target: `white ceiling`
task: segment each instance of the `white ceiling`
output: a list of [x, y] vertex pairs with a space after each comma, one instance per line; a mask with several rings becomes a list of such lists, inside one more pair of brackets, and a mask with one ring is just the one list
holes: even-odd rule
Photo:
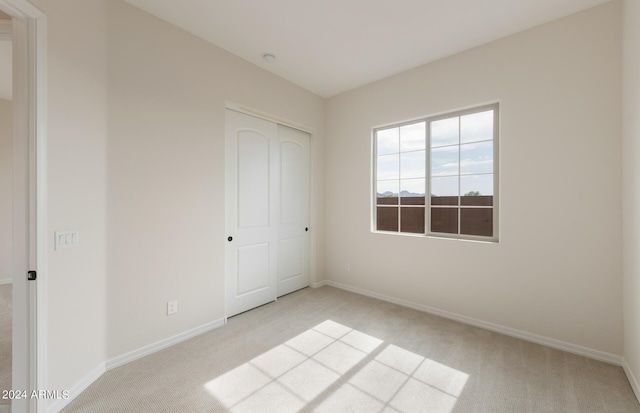
[[[182, 28], [236, 55], [323, 97], [328, 97], [409, 69], [603, 3], [610, 0], [305, 0], [126, 0], [127, 2]], [[266, 63], [261, 57], [266, 53], [272, 53], [278, 58], [274, 63]]]

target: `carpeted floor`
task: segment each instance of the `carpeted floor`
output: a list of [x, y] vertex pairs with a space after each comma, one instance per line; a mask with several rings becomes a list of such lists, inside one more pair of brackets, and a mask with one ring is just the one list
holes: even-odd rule
[[640, 407], [621, 368], [366, 297], [329, 287], [305, 289], [281, 298], [276, 302], [231, 318], [226, 326], [107, 372], [69, 405], [63, 412], [295, 412], [299, 411], [354, 412], [522, 413], [557, 412], [640, 413]]
[[[12, 344], [12, 284], [4, 284], [0, 286], [0, 391], [3, 389], [11, 389], [11, 378], [12, 352], [11, 348]], [[10, 403], [8, 400], [3, 400], [0, 396], [0, 404]]]

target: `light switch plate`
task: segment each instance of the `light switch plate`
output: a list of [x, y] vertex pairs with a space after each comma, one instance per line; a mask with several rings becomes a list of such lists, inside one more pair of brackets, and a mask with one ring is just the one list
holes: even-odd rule
[[78, 247], [79, 243], [79, 231], [75, 229], [70, 230], [60, 230], [54, 232], [55, 242], [55, 250]]

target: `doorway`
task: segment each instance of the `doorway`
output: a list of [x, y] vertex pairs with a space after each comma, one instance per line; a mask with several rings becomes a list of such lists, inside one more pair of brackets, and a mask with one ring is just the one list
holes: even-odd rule
[[[13, 212], [13, 120], [12, 35], [12, 23], [11, 16], [0, 11], [0, 390], [12, 390], [12, 323], [13, 313], [12, 309], [13, 289]], [[10, 400], [6, 398], [0, 398], [0, 413], [10, 412]]]
[[46, 389], [46, 345], [45, 341], [46, 323], [46, 212], [45, 124], [46, 86], [45, 65], [46, 51], [46, 27], [44, 15], [26, 0], [0, 0], [0, 9], [5, 17], [10, 17], [9, 32], [12, 45], [12, 132], [11, 202], [12, 206], [11, 255], [11, 351], [11, 389], [21, 391], [21, 397], [17, 397], [18, 393], [7, 394], [10, 404], [0, 404], [1, 409], [15, 413], [45, 411], [47, 400], [40, 398], [23, 397], [38, 389]]
[[[13, 311], [12, 312], [13, 290], [13, 164], [13, 92], [12, 61], [11, 16], [0, 11], [0, 390], [11, 390], [12, 359]], [[9, 411], [10, 400], [0, 397], [0, 413]]]
[[306, 132], [272, 121], [227, 109], [226, 113], [225, 194], [225, 217], [227, 233], [226, 262], [226, 315], [229, 317], [275, 300], [280, 296], [309, 286], [309, 187], [310, 135]]

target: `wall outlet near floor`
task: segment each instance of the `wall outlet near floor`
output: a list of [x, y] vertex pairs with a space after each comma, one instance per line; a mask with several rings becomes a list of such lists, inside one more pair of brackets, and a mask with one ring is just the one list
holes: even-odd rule
[[175, 300], [167, 302], [167, 315], [171, 315], [177, 313], [178, 311], [178, 304], [177, 300]]
[[351, 271], [351, 267], [349, 263], [346, 263], [345, 266], [345, 270], [346, 272], [350, 272]]

